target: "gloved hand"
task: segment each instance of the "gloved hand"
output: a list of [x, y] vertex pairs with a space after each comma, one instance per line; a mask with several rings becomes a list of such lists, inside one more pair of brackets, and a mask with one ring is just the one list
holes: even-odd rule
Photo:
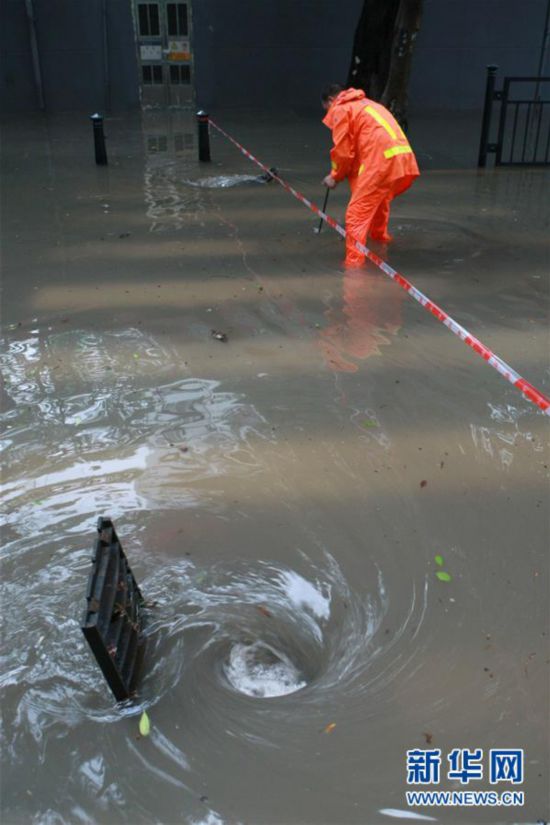
[[328, 189], [332, 189], [336, 187], [337, 185], [337, 181], [329, 174], [323, 179], [322, 184], [328, 188]]

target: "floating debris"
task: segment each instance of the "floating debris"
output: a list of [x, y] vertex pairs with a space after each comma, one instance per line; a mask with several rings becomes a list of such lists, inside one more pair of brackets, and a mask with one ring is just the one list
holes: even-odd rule
[[228, 338], [226, 334], [222, 332], [211, 329], [211, 336], [215, 339], [222, 342], [227, 342]]
[[436, 574], [437, 577], [440, 581], [449, 582], [451, 581], [451, 575], [444, 571], [437, 571]]
[[147, 737], [150, 733], [151, 727], [150, 720], [147, 713], [144, 710], [140, 718], [139, 725], [139, 731], [142, 737]]
[[[436, 573], [437, 578], [441, 581], [447, 582], [451, 582], [451, 575], [443, 570], [437, 570]], [[443, 567], [444, 563], [443, 557], [439, 554], [434, 557], [435, 564], [439, 567]]]

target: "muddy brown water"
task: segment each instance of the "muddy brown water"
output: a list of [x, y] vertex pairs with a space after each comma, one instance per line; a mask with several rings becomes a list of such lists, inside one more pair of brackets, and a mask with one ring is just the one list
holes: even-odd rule
[[[3, 822], [8, 823], [130, 823], [368, 825], [405, 821], [534, 823], [549, 817], [549, 729], [548, 426], [543, 414], [374, 267], [344, 275], [342, 243], [330, 229], [315, 235], [316, 219], [277, 185], [246, 181], [260, 172], [221, 137], [212, 136], [213, 164], [197, 164], [193, 124], [184, 114], [115, 117], [108, 122], [109, 167], [94, 167], [89, 122], [71, 117], [14, 119], [4, 130], [2, 421], [4, 521], [2, 579]], [[472, 171], [476, 132], [454, 144], [431, 121], [413, 126], [413, 141], [425, 174], [393, 207], [390, 263], [548, 395], [548, 174], [542, 170]], [[96, 516], [111, 515], [146, 598], [159, 604], [149, 615], [147, 661], [137, 704], [116, 707], [79, 631]], [[521, 808], [406, 808], [406, 750], [431, 747], [448, 754], [454, 748], [525, 748], [525, 805]], [[220, 113], [219, 123], [318, 203], [329, 136], [314, 118]], [[342, 187], [330, 196], [328, 211], [341, 220], [347, 197]], [[139, 738], [138, 721], [143, 708], [151, 718], [151, 736]], [[487, 777], [468, 789], [491, 789]], [[444, 777], [439, 788], [461, 788]]]

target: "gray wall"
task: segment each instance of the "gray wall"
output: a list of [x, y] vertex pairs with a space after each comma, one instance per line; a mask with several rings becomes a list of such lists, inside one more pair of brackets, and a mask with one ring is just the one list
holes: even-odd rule
[[33, 78], [30, 43], [24, 3], [20, 0], [3, 0], [0, 13], [0, 99], [2, 106], [2, 110], [12, 111], [34, 109], [38, 107]]
[[[487, 64], [499, 65], [499, 77], [506, 75], [536, 75], [538, 69], [548, 0], [424, 0], [424, 15], [415, 50], [409, 93], [411, 109], [472, 109], [482, 107]], [[548, 60], [546, 60], [546, 74], [548, 74]]]
[[[192, 0], [197, 101], [203, 107], [241, 106], [316, 109], [320, 87], [330, 80], [345, 80], [362, 0]], [[498, 63], [502, 74], [532, 74], [538, 68], [547, 0], [424, 0], [425, 10], [413, 64], [410, 91], [411, 109], [464, 109], [482, 107], [486, 64]], [[139, 106], [138, 79], [130, 0], [34, 0], [46, 106], [50, 111], [106, 109], [103, 64], [102, 1], [106, 3], [108, 14], [111, 108], [115, 110]], [[37, 110], [37, 105], [24, 0], [2, 0], [0, 34], [1, 67], [0, 90], [3, 111]]]
[[[197, 100], [205, 107], [228, 105], [310, 107], [316, 103], [320, 86], [332, 79], [346, 79], [352, 49], [354, 32], [363, 0], [243, 0], [239, 3], [222, 0], [195, 0], [193, 7]], [[411, 109], [478, 109], [482, 106], [487, 63], [497, 63], [500, 68], [499, 74], [537, 74], [548, 0], [424, 0], [424, 13], [413, 62], [410, 90]]]
[[355, 28], [362, 5], [362, 0], [243, 0], [237, 3], [227, 0], [193, 0], [194, 51], [197, 101], [203, 107], [219, 107], [224, 105], [269, 107], [294, 106], [318, 107], [320, 89], [329, 82], [346, 79], [352, 48]]
[[[106, 98], [109, 93], [112, 109], [134, 108], [139, 104], [136, 55], [130, 0], [107, 0], [108, 54], [110, 89], [105, 89], [102, 8], [101, 0], [33, 0], [45, 103], [48, 111], [93, 110], [106, 108]], [[0, 35], [0, 91], [2, 110], [7, 111], [30, 111], [39, 109], [34, 79], [28, 25], [24, 0], [2, 0]]]

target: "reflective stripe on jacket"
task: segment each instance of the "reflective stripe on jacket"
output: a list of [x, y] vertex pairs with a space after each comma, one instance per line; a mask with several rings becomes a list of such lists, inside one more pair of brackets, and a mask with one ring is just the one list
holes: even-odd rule
[[380, 104], [367, 98], [362, 90], [348, 89], [337, 95], [322, 122], [331, 129], [334, 145], [330, 153], [331, 157], [332, 175], [337, 182], [347, 177], [353, 179], [363, 175], [368, 179], [377, 180], [381, 177], [388, 181], [394, 181], [401, 178], [408, 179], [405, 189], [419, 173], [414, 153], [404, 133], [392, 114]]

